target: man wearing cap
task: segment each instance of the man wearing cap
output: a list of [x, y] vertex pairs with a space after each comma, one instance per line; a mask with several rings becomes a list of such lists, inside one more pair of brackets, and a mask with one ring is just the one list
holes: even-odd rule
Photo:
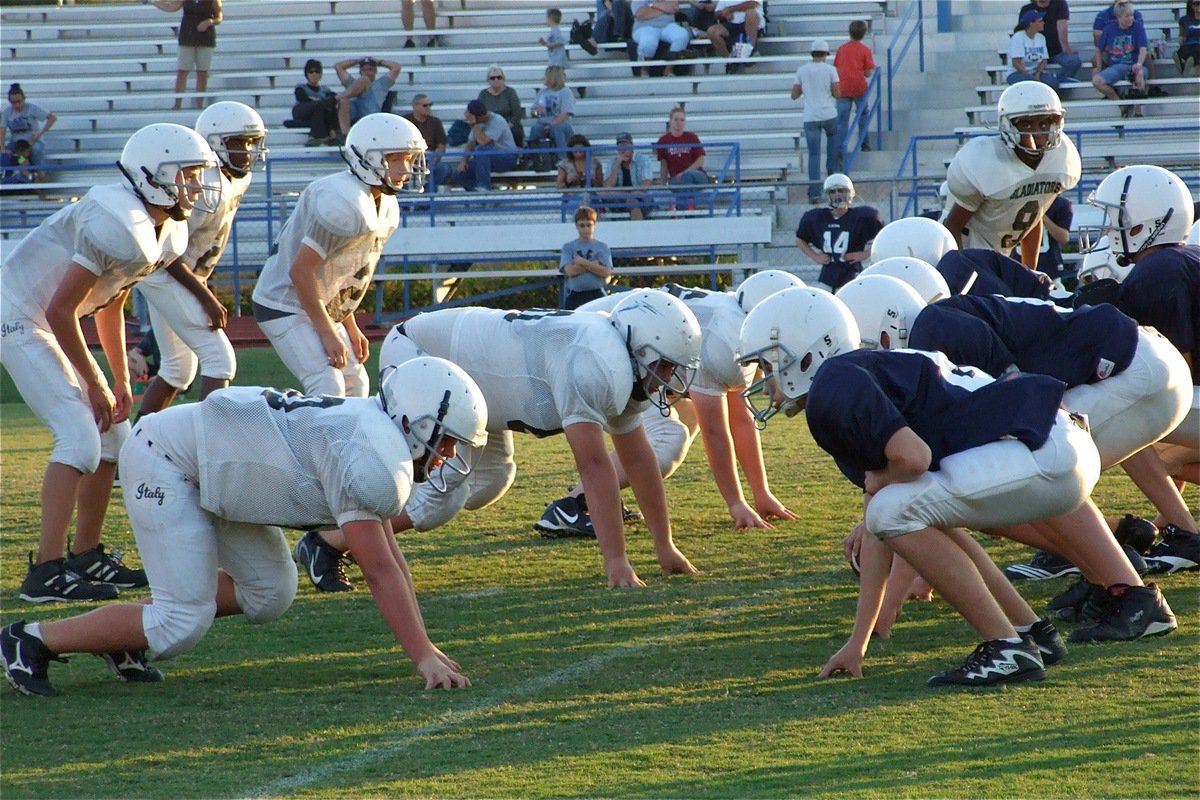
[[489, 112], [481, 100], [475, 99], [468, 103], [463, 119], [471, 126], [471, 131], [464, 148], [465, 154], [453, 179], [467, 191], [473, 191], [479, 188], [491, 191], [492, 185], [491, 177], [493, 170], [504, 171], [514, 169], [517, 161], [517, 152], [511, 129], [503, 117]]
[[[337, 77], [345, 88], [338, 96], [338, 117], [342, 135], [346, 136], [352, 123], [370, 114], [381, 112], [388, 93], [400, 74], [402, 67], [397, 62], [371, 57], [345, 59], [334, 64]], [[360, 72], [357, 78], [351, 78], [348, 69], [357, 62]], [[389, 71], [386, 75], [378, 76], [378, 69], [381, 65]]]
[[802, 115], [808, 158], [808, 171], [809, 175], [808, 202], [814, 205], [820, 202], [823, 183], [820, 170], [820, 148], [822, 131], [826, 138], [826, 175], [836, 173], [842, 144], [837, 141], [837, 114], [836, 99], [840, 97], [838, 72], [834, 66], [826, 61], [830, 51], [828, 42], [823, 39], [815, 39], [811, 47], [812, 61], [797, 68], [791, 92], [791, 100], [805, 99]]
[[1043, 32], [1045, 25], [1045, 12], [1037, 9], [1031, 9], [1024, 12], [1020, 19], [1020, 29], [1011, 36], [1008, 51], [1009, 70], [1006, 76], [1006, 82], [1010, 85], [1025, 81], [1041, 81], [1057, 91], [1059, 87], [1059, 76], [1053, 72], [1046, 72], [1045, 68], [1049, 62], [1047, 42]]
[[448, 183], [453, 173], [452, 167], [444, 161], [444, 154], [447, 148], [447, 135], [442, 121], [431, 112], [433, 103], [430, 97], [423, 93], [417, 93], [412, 100], [412, 111], [402, 116], [415, 125], [422, 135], [427, 147], [426, 156], [427, 164], [432, 180], [429, 191], [435, 192]]
[[616, 137], [617, 153], [613, 158], [606, 173], [604, 186], [624, 190], [604, 199], [603, 206], [620, 210], [627, 210], [631, 220], [642, 220], [648, 217], [653, 207], [653, 201], [648, 193], [635, 191], [639, 187], [648, 187], [656, 183], [655, 166], [647, 152], [634, 150], [632, 135], [627, 132], [621, 132]]
[[[1069, 29], [1070, 12], [1067, 0], [1032, 0], [1023, 6], [1018, 13], [1018, 20], [1029, 10], [1037, 10], [1045, 13], [1043, 34], [1046, 38], [1050, 64], [1059, 65], [1059, 76], [1060, 83], [1074, 82], [1082, 63], [1078, 50], [1069, 44]], [[1019, 25], [1013, 31], [1019, 31], [1024, 27]]]

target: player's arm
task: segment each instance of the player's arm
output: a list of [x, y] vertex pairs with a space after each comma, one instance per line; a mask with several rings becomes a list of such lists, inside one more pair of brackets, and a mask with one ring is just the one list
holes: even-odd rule
[[[658, 459], [641, 425], [629, 432], [612, 436], [614, 448], [625, 470], [627, 478], [645, 518], [648, 529], [653, 539], [658, 560], [663, 574], [695, 574], [699, 572], [676, 547], [673, 542], [662, 477], [659, 470]], [[619, 497], [613, 512], [620, 516]], [[589, 511], [591, 502], [589, 493]]]
[[943, 224], [954, 238], [959, 248], [962, 249], [963, 245], [963, 231], [975, 213], [967, 209], [957, 203], [955, 203], [952, 207]]
[[736, 530], [773, 527], [746, 504], [734, 457], [735, 452], [725, 396], [706, 395], [693, 392], [692, 397], [707, 458], [714, 481], [726, 505]]
[[348, 545], [361, 569], [376, 604], [387, 625], [426, 681], [426, 688], [455, 688], [469, 685], [469, 679], [458, 671], [430, 641], [424, 627], [407, 567], [401, 569], [403, 558], [382, 521], [377, 519], [350, 521], [342, 527]]
[[111, 391], [98, 365], [88, 350], [78, 321], [78, 310], [88, 296], [99, 277], [76, 263], [72, 263], [48, 304], [45, 314], [49, 326], [65, 356], [83, 380], [85, 392], [94, 417], [102, 432], [107, 431], [113, 420], [115, 402]]
[[1041, 219], [1041, 223], [1044, 228], [1047, 235], [1054, 240], [1061, 246], [1065, 246], [1068, 242], [1070, 238], [1070, 233], [1069, 229], [1058, 224], [1047, 215], [1043, 215]]
[[129, 377], [126, 350], [125, 321], [124, 305], [130, 293], [130, 289], [124, 289], [109, 303], [95, 313], [95, 321], [98, 337], [113, 377], [112, 389], [114, 398], [114, 410], [112, 422], [117, 423], [127, 419], [132, 409], [133, 400]]
[[928, 445], [910, 427], [903, 427], [890, 436], [883, 452], [888, 464], [883, 469], [877, 470], [868, 470], [865, 474], [865, 490], [872, 495], [891, 483], [909, 482], [924, 474], [932, 462], [932, 454]]
[[[644, 583], [636, 574], [627, 557], [618, 481], [615, 469], [609, 459], [600, 425], [590, 422], [578, 422], [565, 425], [564, 433], [571, 448], [584, 490], [588, 499], [588, 510], [591, 517], [607, 575], [609, 587], [645, 587]], [[665, 516], [665, 498], [662, 502], [661, 517]], [[652, 515], [642, 507], [648, 521]]]
[[1022, 238], [1020, 242], [1021, 261], [1027, 269], [1036, 271], [1038, 264], [1042, 239], [1042, 223], [1040, 218]]
[[369, 344], [369, 340], [359, 327], [354, 313], [349, 313], [342, 322], [355, 353], [355, 357], [361, 364], [365, 364], [370, 355]]
[[214, 330], [223, 329], [227, 322], [227, 312], [224, 306], [215, 296], [205, 283], [199, 279], [182, 259], [178, 259], [166, 268], [169, 275], [181, 284], [201, 305], [210, 320], [210, 328]]
[[[847, 641], [827, 662], [819, 673], [819, 677], [827, 678], [839, 673], [846, 673], [856, 678], [862, 678], [862, 663], [877, 621], [891, 566], [892, 552], [880, 539], [865, 530], [865, 523], [860, 523], [857, 529], [859, 545], [859, 592], [853, 629]], [[864, 502], [864, 508], [869, 501], [870, 495], [866, 495]]]
[[731, 433], [738, 463], [751, 489], [755, 510], [763, 520], [778, 519], [798, 519], [796, 515], [774, 496], [770, 489], [762, 453], [760, 436], [751, 412], [739, 393], [735, 391], [727, 394], [725, 399]]
[[316, 250], [307, 245], [301, 244], [289, 270], [289, 276], [295, 288], [300, 305], [310, 319], [320, 339], [331, 366], [339, 370], [346, 365], [347, 349], [319, 297], [316, 273], [323, 260]]
[[797, 82], [792, 85], [791, 89], [790, 96], [793, 101], [798, 99], [802, 96], [803, 92], [801, 84]]
[[824, 265], [832, 262], [832, 256], [820, 250], [815, 249], [805, 240], [797, 236], [795, 240], [797, 248], [806, 256], [819, 265]]

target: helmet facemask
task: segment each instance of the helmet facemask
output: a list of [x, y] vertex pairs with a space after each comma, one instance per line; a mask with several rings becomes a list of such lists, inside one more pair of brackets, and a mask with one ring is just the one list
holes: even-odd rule
[[[680, 365], [668, 358], [651, 344], [646, 344], [635, 350], [633, 345], [627, 338], [627, 342], [635, 367], [635, 374], [651, 403], [657, 407], [664, 417], [669, 415], [670, 407], [686, 395], [695, 376], [697, 365]], [[669, 372], [663, 375], [664, 367], [669, 367]], [[626, 336], [632, 338], [632, 329]]]
[[238, 178], [244, 177], [260, 165], [263, 170], [269, 151], [264, 145], [265, 133], [234, 132], [209, 136], [208, 140], [221, 161], [224, 169], [233, 177]]
[[194, 208], [215, 209], [220, 203], [222, 187], [216, 163], [187, 164], [171, 161], [161, 162], [153, 173], [143, 165], [140, 178], [173, 202], [170, 206], [154, 202], [141, 191], [138, 180], [118, 161], [118, 167], [130, 182], [135, 193], [145, 202], [163, 209], [172, 220], [179, 221], [187, 220]]
[[[439, 494], [448, 491], [447, 469], [465, 478], [471, 471], [471, 464], [463, 455], [463, 448], [470, 448], [469, 436], [449, 430], [444, 421], [449, 411], [452, 396], [450, 390], [446, 390], [436, 413], [411, 418], [404, 414], [399, 421], [400, 427], [409, 445], [414, 470], [415, 480], [428, 482]], [[443, 441], [447, 438], [454, 440], [456, 453], [448, 458], [442, 454]]]
[[[1095, 191], [1088, 197], [1088, 203], [1101, 209], [1104, 215], [1104, 223], [1099, 233], [1106, 238], [1115, 255], [1116, 264], [1121, 267], [1132, 265], [1135, 256], [1156, 244], [1177, 210], [1173, 206], [1168, 207], [1161, 218], [1148, 221], [1136, 221], [1131, 218], [1127, 202], [1133, 175], [1127, 174], [1118, 197], [1099, 197]], [[1081, 229], [1081, 252], [1085, 254], [1098, 250], [1100, 236], [1095, 237], [1096, 245], [1091, 245], [1092, 238], [1098, 232], [1095, 227]]]
[[[429, 173], [424, 150], [419, 150], [374, 148], [361, 151], [349, 142], [341, 151], [342, 157], [356, 174], [364, 173], [378, 179], [378, 184], [368, 183], [379, 186], [383, 194], [394, 195], [400, 192], [409, 193], [419, 193], [424, 191], [426, 178]], [[388, 156], [398, 153], [411, 153], [413, 157], [407, 170], [402, 171], [399, 181], [393, 181]]]
[[792, 387], [791, 371], [800, 359], [778, 340], [778, 329], [773, 329], [771, 343], [761, 349], [744, 355], [739, 359], [740, 363], [757, 365], [761, 370], [761, 377], [742, 392], [742, 396], [755, 421], [755, 425], [760, 431], [765, 429], [767, 421], [782, 410], [789, 418], [803, 409], [803, 395], [789, 397], [785, 387]]
[[[1063, 113], [1045, 112], [1026, 112], [1019, 114], [1012, 114], [1000, 118], [999, 127], [1001, 138], [1011, 148], [1030, 155], [1040, 156], [1060, 146], [1064, 125]], [[1022, 120], [1035, 120], [1047, 117], [1047, 122], [1033, 130], [1025, 130], [1017, 123]], [[1033, 147], [1025, 144], [1024, 139], [1027, 135], [1033, 138]], [[1040, 136], [1046, 136], [1045, 144], [1039, 146], [1036, 139]], [[1037, 125], [1033, 122], [1030, 126]]]
[[853, 191], [842, 187], [833, 187], [827, 193], [830, 207], [834, 209], [849, 208], [853, 199]]

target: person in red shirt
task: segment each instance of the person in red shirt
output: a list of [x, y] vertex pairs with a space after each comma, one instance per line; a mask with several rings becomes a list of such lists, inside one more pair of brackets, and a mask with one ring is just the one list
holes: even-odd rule
[[[871, 49], [862, 43], [868, 29], [867, 21], [855, 19], [849, 26], [850, 40], [837, 49], [834, 59], [834, 65], [839, 75], [840, 96], [837, 100], [837, 131], [836, 135], [839, 151], [838, 170], [845, 170], [844, 161], [849, 148], [847, 140], [852, 103], [855, 115], [860, 112], [868, 87], [868, 81], [876, 68]], [[863, 152], [870, 149], [865, 138], [862, 145]]]
[[[660, 164], [660, 181], [671, 186], [684, 186], [708, 184], [710, 179], [703, 168], [705, 153], [698, 135], [686, 130], [686, 114], [683, 108], [676, 106], [671, 112], [667, 133], [656, 141], [656, 154]], [[689, 195], [680, 202], [695, 204], [695, 198]]]

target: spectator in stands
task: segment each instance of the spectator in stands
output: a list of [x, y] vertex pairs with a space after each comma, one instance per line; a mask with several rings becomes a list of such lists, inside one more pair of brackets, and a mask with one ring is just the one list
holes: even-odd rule
[[30, 149], [26, 157], [30, 166], [38, 166], [43, 162], [45, 145], [42, 139], [58, 120], [55, 114], [36, 104], [27, 102], [25, 94], [19, 83], [12, 83], [8, 91], [8, 103], [0, 114], [0, 151], [9, 155], [15, 155], [18, 142], [25, 141]]
[[[632, 35], [637, 45], [637, 51], [639, 62], [654, 58], [660, 43], [667, 43], [669, 47], [669, 56], [676, 56], [686, 48], [691, 38], [690, 29], [675, 22], [675, 16], [679, 11], [679, 0], [632, 0], [631, 7], [634, 18]], [[640, 71], [640, 77], [649, 77], [649, 69], [643, 66]], [[669, 65], [664, 69], [664, 75], [674, 75], [673, 67]]]
[[[682, 107], [678, 106], [671, 110], [667, 132], [656, 141], [656, 151], [660, 164], [660, 182], [672, 186], [685, 186], [708, 185], [709, 177], [703, 168], [705, 152], [698, 135], [686, 130], [686, 113]], [[684, 195], [680, 200], [694, 206], [695, 200], [692, 195]]]
[[747, 40], [756, 51], [760, 29], [762, 25], [761, 8], [761, 0], [718, 0], [713, 11], [716, 21], [706, 32], [716, 54], [727, 59], [730, 55], [730, 43]]
[[644, 190], [638, 191], [639, 187], [650, 187], [656, 183], [653, 163], [647, 153], [634, 150], [632, 134], [623, 131], [616, 136], [617, 153], [614, 157], [604, 181], [604, 186], [608, 188], [618, 188], [622, 191], [614, 197], [610, 193], [604, 204], [607, 208], [614, 208], [628, 211], [631, 220], [642, 220], [648, 218], [654, 204], [648, 192]]
[[31, 146], [26, 139], [16, 139], [9, 148], [0, 153], [0, 168], [2, 175], [0, 182], [8, 186], [27, 184], [32, 184], [35, 180], [35, 173], [30, 167]]
[[[1042, 32], [1046, 39], [1049, 61], [1059, 67], [1059, 78], [1060, 84], [1077, 82], [1076, 76], [1082, 64], [1078, 51], [1069, 44], [1069, 25], [1070, 13], [1067, 0], [1035, 0], [1024, 5], [1018, 13], [1018, 19], [1022, 18], [1030, 9], [1045, 12], [1045, 24]], [[1014, 33], [1023, 27], [1018, 25]]]
[[[438, 37], [432, 33], [436, 30], [436, 8], [434, 0], [420, 0], [424, 24], [430, 35], [427, 41], [427, 47], [437, 47], [439, 43]], [[404, 48], [414, 48], [415, 44], [412, 37], [415, 21], [414, 6], [417, 0], [401, 0], [401, 9], [402, 23], [407, 35]]]
[[681, 8], [681, 12], [686, 18], [691, 28], [697, 31], [706, 31], [718, 22], [715, 13], [717, 4], [716, 0], [688, 0], [688, 8]]
[[[1133, 0], [1113, 0], [1111, 7], [1103, 9], [1094, 17], [1092, 34], [1094, 44], [1098, 44], [1100, 36], [1105, 28], [1117, 19], [1118, 7], [1126, 5], [1133, 8]], [[1154, 79], [1156, 66], [1153, 58], [1148, 58], [1145, 65], [1148, 79]], [[1140, 26], [1145, 29], [1144, 19], [1140, 11], [1134, 9], [1134, 22], [1136, 26]], [[1150, 87], [1148, 95], [1154, 97], [1167, 95], [1160, 87]]]
[[[369, 115], [383, 111], [388, 94], [403, 68], [397, 62], [369, 57], [344, 59], [335, 64], [335, 72], [344, 89], [338, 96], [338, 117], [341, 135], [346, 137], [352, 124]], [[359, 68], [358, 78], [352, 78], [349, 73], [349, 67], [357, 63]], [[389, 71], [386, 75], [378, 76], [378, 69], [381, 65]]]
[[1188, 0], [1188, 4], [1179, 17], [1179, 37], [1180, 43], [1174, 58], [1175, 63], [1181, 77], [1185, 77], [1190, 73], [1200, 77], [1200, 0]]
[[557, 8], [549, 8], [546, 13], [545, 23], [549, 29], [546, 35], [538, 38], [538, 44], [547, 49], [547, 64], [551, 67], [561, 67], [566, 69], [568, 56], [566, 46], [567, 40], [561, 29], [562, 11]]
[[821, 267], [819, 277], [820, 287], [835, 292], [858, 275], [871, 256], [871, 243], [883, 227], [879, 212], [871, 206], [851, 207], [856, 195], [852, 180], [844, 174], [835, 173], [826, 180], [823, 189], [828, 198], [828, 207], [816, 208], [804, 213], [797, 228], [795, 242], [800, 251]]
[[492, 64], [487, 70], [487, 86], [480, 91], [477, 99], [483, 103], [489, 112], [497, 114], [509, 124], [515, 144], [519, 148], [524, 146], [525, 140], [522, 122], [524, 115], [524, 108], [516, 91], [506, 85], [506, 76], [504, 70], [497, 64]]
[[1011, 35], [1008, 50], [1008, 71], [1005, 81], [1010, 85], [1024, 81], [1039, 80], [1057, 91], [1059, 84], [1059, 77], [1052, 71], [1047, 72], [1048, 54], [1047, 42], [1042, 32], [1045, 26], [1045, 13], [1039, 10], [1034, 9], [1025, 12], [1020, 19], [1021, 29]]
[[[837, 135], [839, 160], [838, 169], [845, 170], [845, 159], [850, 150], [848, 141], [851, 113], [858, 117], [868, 89], [868, 83], [876, 67], [871, 49], [862, 43], [868, 30], [868, 23], [863, 20], [856, 20], [850, 23], [848, 31], [850, 40], [838, 48], [834, 58], [834, 65], [838, 73], [839, 95], [836, 101], [837, 115]], [[862, 151], [870, 150], [867, 139], [863, 139]]]
[[473, 100], [468, 103], [464, 118], [471, 127], [471, 134], [464, 148], [465, 154], [457, 169], [455, 179], [466, 191], [473, 191], [479, 188], [489, 191], [492, 187], [491, 172], [510, 170], [516, 166], [517, 154], [511, 131], [503, 118], [490, 112], [480, 100]]
[[[1144, 26], [1136, 18], [1132, 2], [1117, 2], [1113, 9], [1116, 19], [1108, 24], [1098, 36], [1096, 49], [1093, 59], [1093, 84], [1107, 99], [1118, 100], [1119, 96], [1112, 84], [1122, 80], [1128, 80], [1134, 85], [1128, 92], [1128, 97], [1138, 99], [1146, 97], [1146, 65], [1148, 57], [1148, 40]], [[1123, 106], [1122, 116], [1143, 116], [1142, 108], [1138, 106]]]
[[[1060, 194], [1051, 204], [1042, 218], [1043, 232], [1036, 270], [1055, 280], [1060, 278], [1063, 266], [1062, 247], [1069, 242], [1074, 210], [1070, 199], [1064, 194]], [[1013, 258], [1019, 259], [1019, 247], [1013, 251]]]
[[594, 41], [601, 42], [626, 41], [631, 34], [633, 17], [630, 5], [630, 0], [596, 0], [596, 10], [595, 23], [593, 29]]
[[531, 126], [528, 143], [532, 145], [544, 139], [552, 140], [558, 153], [565, 154], [568, 138], [574, 133], [570, 121], [574, 111], [575, 98], [571, 89], [567, 88], [565, 70], [561, 67], [547, 67], [544, 74], [544, 87], [539, 90], [530, 113], [536, 120]]
[[595, 209], [585, 205], [576, 210], [574, 217], [578, 238], [565, 244], [562, 248], [560, 260], [560, 270], [565, 275], [562, 308], [572, 310], [590, 301], [607, 295], [607, 279], [612, 275], [613, 263], [608, 245], [594, 238], [598, 215]]
[[447, 148], [447, 136], [442, 121], [431, 113], [431, 109], [433, 104], [429, 96], [423, 93], [418, 93], [412, 98], [411, 112], [403, 116], [421, 132], [427, 146], [426, 161], [432, 181], [427, 190], [434, 193], [449, 182], [453, 174], [453, 168], [444, 161], [444, 154]]
[[292, 120], [309, 126], [309, 137], [304, 146], [315, 146], [337, 143], [339, 126], [337, 110], [338, 104], [337, 95], [332, 88], [320, 85], [324, 65], [317, 59], [309, 59], [304, 66], [305, 81], [297, 85], [295, 89], [296, 102], [292, 109]]
[[806, 98], [802, 114], [808, 157], [808, 171], [809, 175], [808, 198], [810, 204], [818, 204], [821, 198], [822, 184], [820, 168], [820, 156], [821, 134], [826, 134], [826, 172], [833, 175], [838, 169], [840, 143], [837, 138], [838, 116], [836, 101], [840, 96], [839, 74], [836, 68], [827, 62], [830, 47], [825, 39], [815, 39], [811, 47], [812, 61], [797, 68], [791, 92], [791, 100]]
[[[196, 93], [206, 92], [209, 71], [216, 44], [216, 26], [223, 21], [221, 0], [144, 0], [164, 12], [184, 10], [179, 28], [177, 67], [175, 91], [178, 96], [186, 89], [187, 74], [194, 69], [196, 73]], [[206, 105], [205, 98], [198, 96], [195, 100], [195, 108], [202, 108]], [[182, 97], [176, 96], [173, 108], [179, 111], [182, 107]]]
[[[567, 143], [569, 149], [564, 158], [557, 163], [556, 187], [560, 189], [601, 187], [604, 181], [603, 168], [597, 155], [591, 151], [591, 143], [584, 134], [573, 134]], [[564, 196], [564, 202], [574, 205], [584, 200], [583, 195]]]

